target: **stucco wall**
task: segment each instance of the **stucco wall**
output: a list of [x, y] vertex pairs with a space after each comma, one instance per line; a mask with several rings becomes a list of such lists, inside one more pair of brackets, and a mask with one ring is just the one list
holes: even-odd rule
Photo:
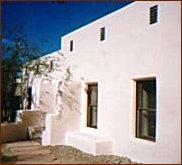
[[[114, 153], [120, 155], [126, 155], [137, 161], [141, 161], [145, 163], [179, 163], [181, 159], [181, 136], [180, 132], [181, 128], [180, 123], [181, 117], [181, 97], [180, 93], [181, 89], [180, 64], [181, 58], [181, 53], [180, 49], [181, 41], [180, 2], [160, 2], [134, 2], [126, 7], [96, 21], [67, 35], [62, 38], [63, 51], [70, 59], [71, 64], [76, 66], [74, 79], [83, 83], [90, 82], [98, 82], [99, 89], [98, 106], [98, 129], [94, 129], [86, 127], [86, 103], [86, 95], [83, 87], [82, 90], [82, 99], [81, 109], [83, 113], [82, 120], [81, 130], [87, 132], [92, 132], [98, 134], [103, 134], [113, 139], [114, 147]], [[136, 89], [135, 79], [149, 78], [147, 77], [156, 77], [157, 85], [157, 127], [156, 142], [152, 142], [145, 140], [139, 139], [135, 137], [135, 120], [136, 114], [135, 105], [136, 101], [135, 94]], [[149, 8], [157, 3], [159, 7], [159, 21], [155, 24], [149, 25]], [[106, 27], [106, 40], [101, 42], [99, 39], [99, 31], [102, 26]], [[73, 39], [73, 52], [69, 51], [69, 41]]]
[[61, 99], [61, 109], [59, 112], [53, 113], [48, 113], [46, 116], [46, 128], [43, 134], [42, 139], [43, 137], [42, 144], [45, 145], [56, 145], [65, 144], [65, 136], [66, 132], [72, 131], [79, 130], [80, 126], [80, 122], [81, 116], [80, 106], [81, 84], [78, 82], [67, 82], [64, 87]]
[[54, 112], [56, 103], [56, 97], [57, 85], [55, 84], [51, 84], [41, 83], [40, 86], [40, 98], [39, 102], [40, 102], [39, 104], [40, 110], [47, 113], [51, 113]]
[[28, 127], [31, 126], [41, 127], [45, 127], [45, 115], [47, 115], [43, 112], [34, 110], [29, 111], [19, 110], [18, 113], [16, 120], [16, 123], [2, 123], [1, 126], [1, 142], [9, 142], [21, 140], [25, 140], [29, 139]]
[[1, 143], [8, 142], [16, 141], [21, 140], [27, 140], [28, 138], [28, 131], [27, 126], [26, 128], [23, 124], [15, 123], [17, 124], [11, 123], [3, 123], [5, 124], [1, 124]]
[[17, 110], [17, 115], [18, 113], [16, 121], [17, 123], [21, 123], [25, 126], [27, 127], [28, 126], [36, 126], [45, 127], [45, 119], [46, 113], [42, 111], [38, 110], [19, 110], [18, 112]]

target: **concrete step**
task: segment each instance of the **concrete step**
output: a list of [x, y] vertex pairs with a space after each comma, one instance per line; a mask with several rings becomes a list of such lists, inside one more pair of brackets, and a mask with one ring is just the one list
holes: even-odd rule
[[30, 141], [31, 140], [37, 140], [42, 138], [42, 133], [45, 128], [41, 126], [28, 126], [28, 132]]

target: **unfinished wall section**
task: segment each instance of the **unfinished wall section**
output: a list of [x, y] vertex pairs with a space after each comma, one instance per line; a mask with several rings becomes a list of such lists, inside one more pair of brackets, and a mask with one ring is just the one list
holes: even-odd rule
[[81, 116], [80, 107], [80, 93], [81, 87], [80, 83], [76, 82], [70, 82], [64, 84], [62, 96], [60, 101], [61, 111], [57, 111], [56, 113], [51, 113], [47, 114], [46, 119], [46, 129], [43, 133], [42, 138], [42, 144], [45, 145], [52, 145], [65, 144], [65, 136], [66, 132], [72, 131], [79, 130], [80, 126], [80, 120]]
[[17, 115], [16, 122], [14, 123], [7, 123], [1, 124], [1, 142], [11, 142], [21, 140], [36, 139], [40, 139], [41, 137], [42, 131], [45, 127], [45, 121], [46, 113], [38, 110], [24, 111], [26, 110], [19, 110], [18, 112], [17, 110]]

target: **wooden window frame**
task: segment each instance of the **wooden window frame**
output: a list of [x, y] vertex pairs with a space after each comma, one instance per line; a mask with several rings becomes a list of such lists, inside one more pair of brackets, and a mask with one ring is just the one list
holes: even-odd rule
[[[157, 90], [156, 83], [156, 79], [154, 78], [150, 78], [152, 79], [141, 79], [136, 81], [136, 131], [135, 135], [137, 139], [138, 138], [146, 140], [153, 141], [155, 142], [156, 140], [156, 122], [157, 108], [156, 104], [157, 104], [156, 96]], [[155, 96], [155, 107], [153, 108], [147, 108], [139, 107], [139, 94], [138, 83], [143, 83], [148, 81], [149, 82], [154, 81], [155, 84], [154, 84], [153, 88], [155, 88], [155, 92], [154, 90]], [[146, 136], [142, 135], [142, 132], [141, 134], [140, 129], [142, 129], [142, 114], [144, 117], [145, 113], [143, 112], [142, 111], [148, 112], [147, 113], [148, 116], [150, 112], [151, 113], [155, 113], [150, 116], [154, 115], [154, 125], [149, 125], [150, 123], [150, 121], [147, 121], [150, 128], [151, 127], [155, 127], [153, 128], [154, 130], [154, 136]], [[143, 100], [143, 95], [142, 98]]]
[[[98, 119], [97, 121], [98, 115], [98, 83], [94, 82], [95, 83], [87, 83], [87, 127], [89, 127], [97, 129], [98, 125]], [[92, 87], [96, 87], [97, 93], [97, 98], [96, 105], [90, 105], [90, 99], [89, 101], [90, 96], [89, 94], [91, 93], [89, 93]], [[93, 118], [91, 111], [91, 106], [96, 106], [96, 126], [94, 126], [91, 124], [92, 116]]]

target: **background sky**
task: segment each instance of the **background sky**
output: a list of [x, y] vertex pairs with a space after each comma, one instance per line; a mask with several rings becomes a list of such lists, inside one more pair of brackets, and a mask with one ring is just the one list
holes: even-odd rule
[[[11, 25], [12, 23], [16, 23], [20, 24], [24, 26], [27, 37], [31, 42], [33, 42], [39, 46], [42, 53], [45, 54], [57, 50], [61, 48], [61, 36], [62, 36], [87, 24], [103, 16], [123, 7], [127, 5], [132, 2], [118, 2], [114, 1], [106, 2], [91, 2], [93, 1], [87, 2], [80, 1], [76, 2], [71, 1], [63, 2], [33, 2], [27, 1], [21, 2], [14, 2], [2, 2], [1, 9], [2, 7], [2, 24], [7, 24]], [[2, 30], [2, 41], [4, 42], [11, 41], [10, 36], [3, 34], [3, 27]]]

